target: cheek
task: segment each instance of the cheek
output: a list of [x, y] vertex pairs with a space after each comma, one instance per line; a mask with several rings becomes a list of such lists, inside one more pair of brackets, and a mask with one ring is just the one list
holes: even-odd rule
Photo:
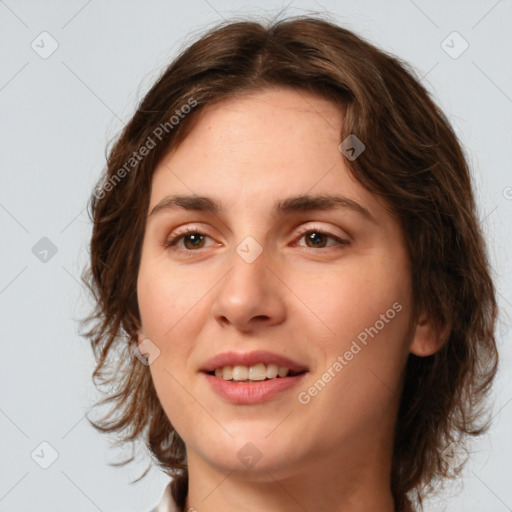
[[142, 326], [142, 333], [145, 338], [149, 338], [159, 349], [159, 355], [150, 366], [150, 370], [157, 394], [168, 417], [176, 418], [174, 412], [187, 409], [190, 404], [183, 398], [183, 390], [179, 384], [185, 382], [186, 374], [190, 369], [186, 366], [194, 346], [188, 341], [197, 336], [198, 322], [190, 322], [194, 306], [197, 302], [199, 293], [197, 289], [192, 293], [186, 285], [175, 278], [171, 281], [160, 264], [141, 266], [138, 282], [138, 300]]
[[325, 410], [331, 410], [333, 418], [342, 421], [343, 417], [366, 418], [360, 424], [373, 424], [383, 418], [397, 395], [394, 391], [399, 387], [401, 373], [405, 364], [410, 333], [411, 299], [410, 282], [406, 260], [385, 258], [381, 260], [375, 259], [370, 263], [363, 260], [323, 281], [322, 292], [314, 306], [331, 332], [321, 343], [325, 359], [316, 371], [317, 383], [305, 391], [311, 399], [310, 407], [320, 415]]
[[406, 263], [398, 259], [394, 262], [391, 258], [382, 259], [358, 257], [348, 260], [328, 274], [305, 272], [288, 274], [287, 281], [298, 297], [302, 298], [308, 310], [315, 314], [311, 318], [321, 327], [317, 332], [337, 349], [341, 349], [361, 333], [377, 324], [378, 330], [393, 339], [403, 338], [408, 325], [411, 298], [409, 277]]
[[188, 340], [193, 339], [196, 322], [186, 321], [194, 305], [198, 300], [199, 290], [191, 288], [187, 283], [173, 275], [172, 281], [160, 264], [145, 265], [143, 260], [140, 269], [137, 286], [138, 301], [144, 337], [148, 338], [157, 345], [160, 351], [159, 355], [149, 367], [158, 398], [167, 416], [178, 431], [184, 431], [189, 427], [187, 419], [197, 413], [194, 403], [183, 389], [183, 384], [186, 380], [187, 364], [193, 347]]
[[142, 329], [147, 337], [162, 341], [167, 338], [172, 337], [173, 332], [183, 329], [184, 325], [190, 326], [191, 322], [183, 322], [204, 295], [205, 291], [200, 279], [191, 280], [181, 277], [179, 271], [174, 270], [172, 274], [163, 266], [157, 263], [153, 265], [141, 266], [138, 279], [137, 290], [138, 304], [142, 322]]
[[[333, 418], [340, 421], [345, 417], [359, 418], [361, 425], [382, 421], [399, 394], [394, 392], [400, 386], [400, 377], [407, 358], [410, 332], [411, 299], [410, 282], [406, 260], [389, 258], [367, 260], [360, 258], [325, 278], [302, 281], [302, 288], [297, 295], [308, 297], [308, 305], [322, 320], [320, 331], [307, 329], [312, 343], [321, 351], [320, 360], [308, 389], [303, 389], [302, 399], [311, 401], [306, 407], [319, 416], [331, 409]], [[313, 282], [319, 284], [315, 293], [305, 294]], [[318, 332], [327, 333], [321, 336]]]

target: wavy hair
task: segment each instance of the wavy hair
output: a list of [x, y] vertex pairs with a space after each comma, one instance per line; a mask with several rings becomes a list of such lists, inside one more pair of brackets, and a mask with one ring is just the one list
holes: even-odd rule
[[106, 168], [88, 204], [93, 225], [90, 247], [90, 265], [82, 275], [94, 296], [95, 308], [83, 323], [95, 355], [94, 384], [107, 387], [106, 396], [96, 405], [109, 407], [106, 415], [90, 424], [102, 432], [115, 434], [120, 443], [143, 442], [160, 468], [173, 478], [172, 493], [179, 505], [184, 506], [188, 483], [185, 445], [160, 406], [149, 370], [134, 355], [140, 319], [137, 301], [136, 284], [153, 171], [166, 153], [185, 138], [202, 108], [235, 96], [277, 87], [287, 87], [314, 93], [344, 108], [344, 119], [340, 142], [353, 133], [367, 146], [358, 159], [346, 162], [352, 175], [368, 190], [383, 199], [389, 211], [399, 219], [407, 243], [411, 264], [414, 305], [424, 307], [436, 324], [451, 326], [449, 337], [440, 350], [427, 358], [409, 355], [404, 372], [404, 385], [395, 431], [390, 485], [398, 512], [411, 512], [443, 479], [456, 477], [462, 467], [451, 469], [441, 452], [452, 443], [488, 430], [487, 399], [499, 362], [494, 334], [497, 308], [485, 245], [476, 215], [470, 172], [460, 144], [448, 120], [408, 65], [327, 19], [317, 16], [303, 16], [265, 22], [251, 20], [227, 21], [211, 29], [188, 47], [170, 64], [142, 100], [138, 108], [108, 152]]

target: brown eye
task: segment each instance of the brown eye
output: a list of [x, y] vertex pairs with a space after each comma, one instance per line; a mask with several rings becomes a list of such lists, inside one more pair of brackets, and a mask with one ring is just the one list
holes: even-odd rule
[[[345, 246], [349, 245], [349, 242], [338, 237], [334, 235], [323, 231], [323, 230], [314, 228], [310, 228], [302, 232], [299, 237], [299, 240], [303, 238], [305, 239], [305, 247], [315, 249], [328, 249], [334, 246]], [[334, 241], [335, 243], [329, 243], [329, 239]], [[303, 243], [298, 245], [304, 247]]]
[[[185, 231], [177, 234], [166, 240], [164, 246], [167, 248], [190, 253], [204, 248], [206, 239], [210, 237], [196, 230], [190, 228]], [[182, 241], [184, 243], [181, 245], [180, 245]]]
[[324, 242], [326, 243], [329, 236], [324, 233], [317, 231], [312, 231], [305, 235], [305, 239], [308, 246], [316, 248], [325, 246]]
[[202, 234], [198, 233], [191, 233], [182, 236], [185, 248], [193, 250], [195, 249], [202, 248], [204, 244], [204, 237]]

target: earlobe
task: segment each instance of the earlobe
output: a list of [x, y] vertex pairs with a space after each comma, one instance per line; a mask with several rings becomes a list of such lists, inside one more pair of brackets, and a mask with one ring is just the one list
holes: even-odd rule
[[415, 355], [421, 357], [429, 356], [439, 351], [448, 339], [451, 329], [450, 325], [446, 322], [442, 325], [435, 321], [429, 316], [422, 313], [418, 319], [412, 341], [410, 347], [410, 352]]

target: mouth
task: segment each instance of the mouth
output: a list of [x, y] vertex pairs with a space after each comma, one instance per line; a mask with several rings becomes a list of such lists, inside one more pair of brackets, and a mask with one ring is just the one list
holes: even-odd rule
[[307, 370], [295, 370], [285, 366], [280, 366], [274, 363], [258, 363], [250, 366], [244, 365], [238, 365], [232, 366], [230, 365], [220, 366], [210, 371], [204, 372], [210, 375], [228, 381], [235, 383], [247, 383], [289, 378], [304, 374]]
[[253, 405], [260, 404], [281, 398], [286, 399], [287, 394], [300, 384], [310, 369], [284, 356], [266, 351], [256, 351], [247, 353], [227, 352], [211, 358], [199, 372], [204, 375], [211, 390], [224, 401], [234, 405]]

